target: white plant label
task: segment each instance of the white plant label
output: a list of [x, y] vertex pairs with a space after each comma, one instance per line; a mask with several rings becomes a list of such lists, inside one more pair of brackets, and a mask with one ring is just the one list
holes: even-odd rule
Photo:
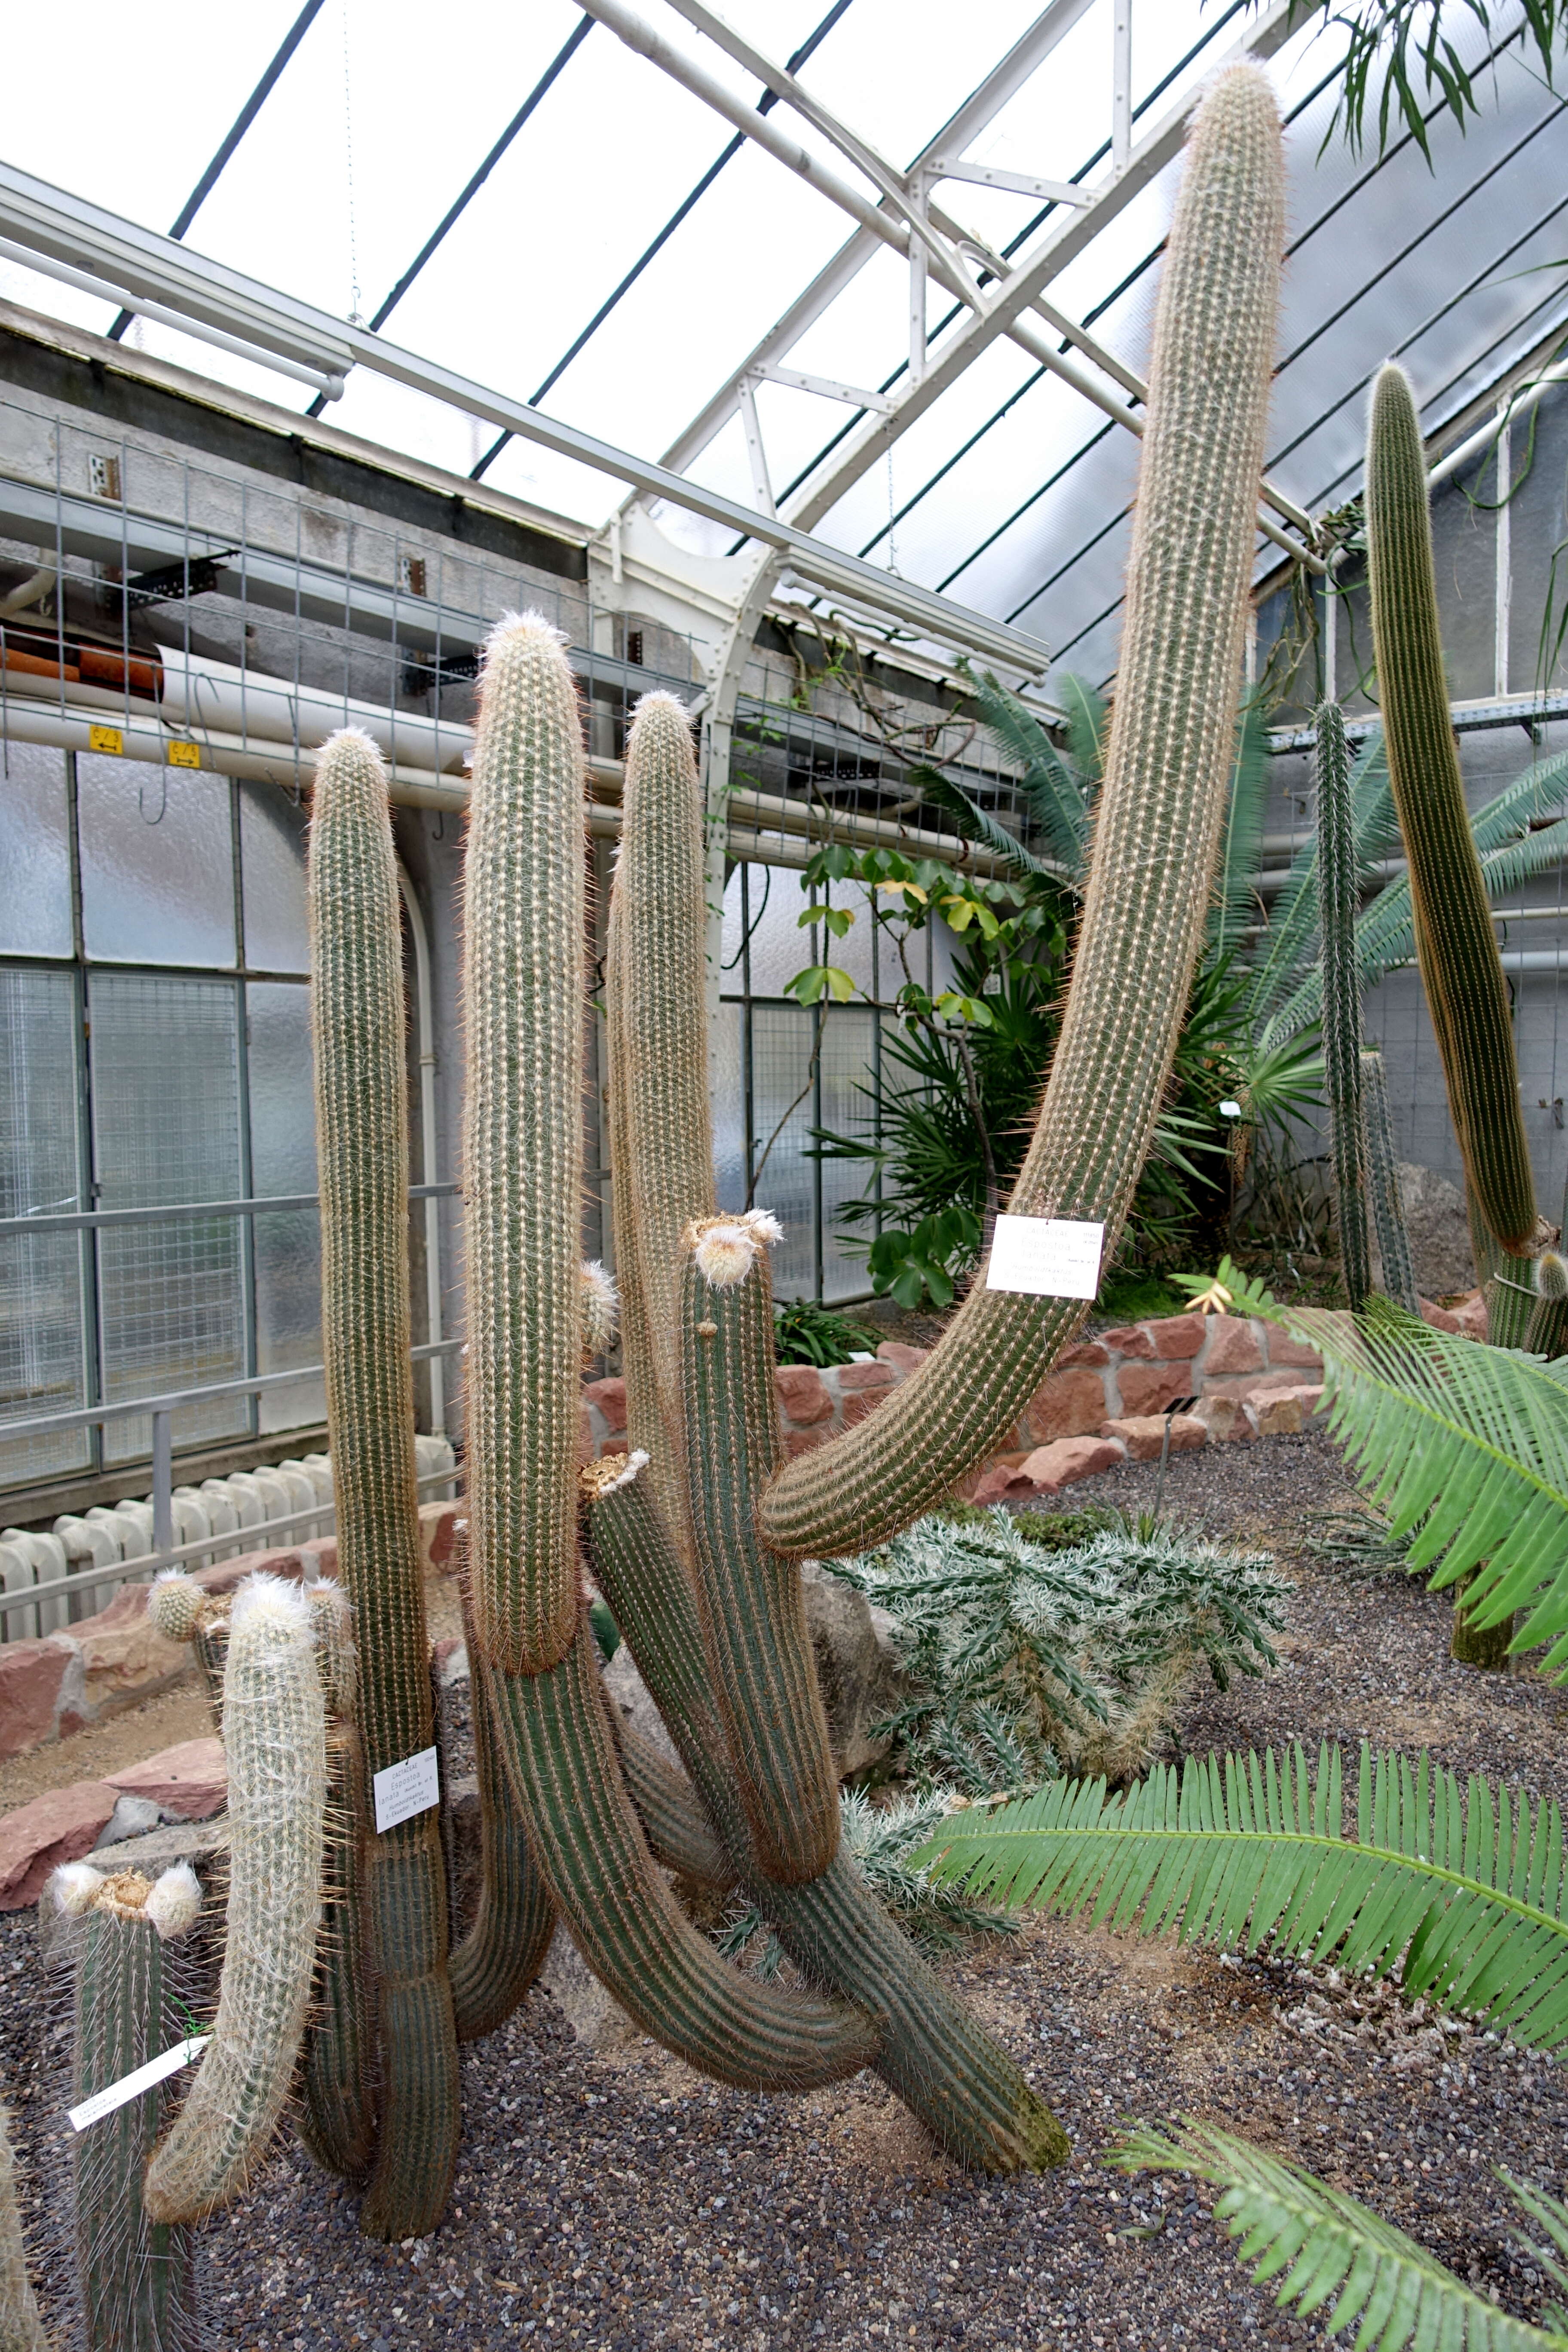
[[1042, 1218], [1002, 1213], [996, 1219], [987, 1276], [987, 1288], [1044, 1296], [1092, 1299], [1099, 1290], [1104, 1232], [1103, 1223]]
[[439, 1803], [437, 1749], [433, 1746], [374, 1774], [373, 1783], [376, 1831], [379, 1834]]
[[181, 2069], [196, 2058], [211, 2038], [210, 2033], [192, 2037], [175, 2045], [116, 2083], [98, 2092], [67, 2112], [73, 2130], [80, 2132]]

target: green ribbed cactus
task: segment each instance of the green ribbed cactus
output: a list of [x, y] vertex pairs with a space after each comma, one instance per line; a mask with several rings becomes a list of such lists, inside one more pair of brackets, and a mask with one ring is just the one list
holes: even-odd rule
[[706, 985], [707, 912], [702, 799], [687, 710], [662, 690], [641, 698], [627, 737], [620, 843], [607, 926], [606, 991], [611, 1145], [623, 1360], [626, 1376], [630, 1445], [651, 1455], [650, 1476], [672, 1538], [689, 1558], [692, 1541], [685, 1482], [679, 1475], [682, 1403], [678, 1313], [684, 1229], [715, 1209], [708, 1057]]
[[[1107, 1255], [1115, 1245], [1159, 1116], [1202, 940], [1231, 771], [1278, 300], [1284, 209], [1279, 119], [1268, 76], [1248, 64], [1221, 74], [1195, 115], [1160, 287], [1115, 702], [1089, 879], [1062, 1031], [1032, 1142], [1008, 1206], [1012, 1213], [1104, 1222]], [[762, 1534], [787, 1555], [847, 1555], [877, 1544], [942, 1499], [997, 1447], [1084, 1315], [1081, 1302], [992, 1291], [982, 1276], [931, 1359], [866, 1423], [789, 1465], [762, 1502]]]
[[214, 2031], [185, 2102], [148, 2166], [143, 2194], [146, 2210], [158, 2222], [193, 2222], [233, 2200], [263, 2159], [288, 2099], [310, 2011], [321, 1902], [327, 1779], [324, 1706], [308, 1603], [296, 1585], [260, 1572], [246, 1580], [233, 1597], [222, 1727], [228, 1780], [230, 1876], [220, 1998]]
[[1373, 1202], [1384, 1291], [1411, 1313], [1419, 1315], [1420, 1307], [1403, 1202], [1383, 1058], [1380, 1049], [1364, 1047], [1361, 1055], [1362, 1093], [1369, 1189]]
[[1451, 719], [1439, 632], [1425, 446], [1412, 387], [1402, 369], [1391, 362], [1381, 370], [1373, 391], [1366, 474], [1366, 518], [1373, 641], [1394, 797], [1409, 866], [1418, 963], [1444, 1067], [1450, 1112], [1476, 1207], [1503, 1261], [1488, 1288], [1489, 1336], [1500, 1344], [1520, 1344], [1534, 1294], [1530, 1263], [1553, 1235], [1538, 1212], [1521, 1108], [1509, 996], [1465, 797]]
[[467, 862], [463, 1021], [468, 1056], [464, 1148], [468, 1320], [469, 1525], [477, 1643], [470, 1661], [496, 1724], [503, 1768], [552, 1900], [590, 1966], [643, 2029], [720, 2079], [760, 2088], [820, 2084], [858, 2070], [875, 2050], [876, 2032], [859, 2011], [752, 1983], [728, 1968], [679, 1909], [649, 1852], [620, 1770], [577, 1572], [577, 1390], [584, 1327], [578, 1243], [582, 1192], [582, 1018], [585, 997], [584, 872], [584, 773], [574, 685], [557, 630], [532, 614], [503, 624], [491, 637], [481, 683]]
[[11, 2140], [9, 2113], [4, 2100], [0, 2100], [0, 2352], [51, 2352], [27, 2273], [26, 2251], [20, 2219], [16, 2158]]
[[[200, 2340], [194, 2295], [192, 2231], [158, 2212], [144, 2188], [144, 2171], [172, 2087], [157, 2084], [74, 2135], [71, 2147], [76, 2278], [82, 2340], [90, 2352], [193, 2352]], [[88, 1865], [58, 1873], [53, 1890], [59, 1906], [76, 1916], [73, 2105], [118, 2082], [186, 2037], [190, 2029], [168, 1986], [164, 1946], [193, 1926], [202, 1900], [188, 1865], [179, 1865], [154, 1885], [132, 1870], [101, 1877]]]
[[[405, 1025], [398, 893], [385, 771], [374, 743], [355, 730], [332, 736], [317, 762], [308, 869], [311, 956], [311, 1005], [322, 1252], [322, 1328], [340, 1570], [355, 1619], [364, 1781], [432, 1746], [434, 1736], [418, 1521], [408, 1297]], [[456, 2034], [448, 1979], [445, 1874], [437, 1815], [430, 1810], [379, 1834], [362, 1819], [363, 1886], [378, 2009], [380, 2122], [374, 2163], [360, 2216], [365, 2233], [395, 2241], [429, 2232], [445, 2209], [455, 2168], [460, 2120]]]
[[1354, 932], [1359, 900], [1350, 795], [1350, 756], [1339, 703], [1328, 699], [1316, 713], [1315, 776], [1322, 979], [1322, 1034], [1331, 1129], [1331, 1152], [1337, 1206], [1342, 1277], [1350, 1308], [1361, 1311], [1372, 1288], [1366, 1208], [1368, 1188], [1361, 1072], [1362, 1013]]

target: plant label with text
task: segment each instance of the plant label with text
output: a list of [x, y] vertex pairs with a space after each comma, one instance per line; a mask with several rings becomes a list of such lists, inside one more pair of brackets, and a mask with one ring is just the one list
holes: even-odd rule
[[438, 1750], [433, 1746], [374, 1774], [373, 1780], [376, 1832], [381, 1833], [439, 1803]]
[[72, 2128], [79, 2133], [181, 2069], [198, 2055], [212, 2037], [208, 2032], [181, 2042], [112, 2084], [103, 2088], [67, 2112]]
[[987, 1273], [988, 1288], [1032, 1295], [1092, 1299], [1099, 1290], [1104, 1233], [1103, 1223], [1001, 1214], [996, 1219]]

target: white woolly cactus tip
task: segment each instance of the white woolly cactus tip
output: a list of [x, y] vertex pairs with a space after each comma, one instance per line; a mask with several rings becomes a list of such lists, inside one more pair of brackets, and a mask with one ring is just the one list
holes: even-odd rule
[[783, 1238], [783, 1228], [770, 1212], [752, 1210], [739, 1215], [696, 1221], [687, 1228], [685, 1241], [694, 1251], [698, 1267], [712, 1288], [731, 1288], [748, 1275], [761, 1249]]
[[1548, 1249], [1542, 1252], [1535, 1261], [1535, 1285], [1538, 1295], [1545, 1299], [1561, 1300], [1568, 1297], [1568, 1260], [1556, 1251]]
[[667, 688], [655, 688], [648, 691], [638, 698], [633, 709], [633, 723], [646, 713], [668, 710], [678, 715], [683, 724], [689, 725], [692, 718], [691, 710], [678, 696]]
[[190, 1864], [183, 1861], [164, 1872], [154, 1883], [144, 1903], [145, 1915], [165, 1942], [185, 1935], [199, 1918], [203, 1902], [203, 1890]]
[[520, 614], [515, 612], [503, 614], [493, 626], [486, 641], [485, 658], [487, 663], [517, 640], [531, 639], [559, 647], [565, 647], [569, 642], [568, 635], [536, 608]]
[[243, 1627], [268, 1620], [291, 1632], [309, 1633], [310, 1615], [309, 1602], [300, 1584], [265, 1570], [257, 1570], [241, 1581], [234, 1591], [230, 1612], [231, 1633], [237, 1634]]
[[601, 1354], [614, 1343], [620, 1306], [616, 1284], [602, 1264], [596, 1260], [584, 1263], [580, 1269], [585, 1351], [592, 1356]]
[[68, 1916], [79, 1916], [90, 1908], [104, 1881], [104, 1874], [87, 1863], [76, 1862], [58, 1866], [49, 1881], [49, 1887], [56, 1907]]
[[374, 739], [363, 727], [350, 725], [335, 730], [327, 739], [317, 756], [319, 761], [339, 747], [366, 755], [380, 766], [383, 760], [381, 748]]
[[579, 1475], [581, 1486], [589, 1499], [595, 1499], [631, 1486], [642, 1469], [647, 1465], [650, 1457], [644, 1449], [635, 1449], [631, 1453], [606, 1455], [584, 1468]]
[[194, 1578], [178, 1569], [160, 1570], [154, 1579], [148, 1603], [148, 1612], [157, 1632], [165, 1639], [177, 1643], [188, 1643], [200, 1624], [209, 1596]]

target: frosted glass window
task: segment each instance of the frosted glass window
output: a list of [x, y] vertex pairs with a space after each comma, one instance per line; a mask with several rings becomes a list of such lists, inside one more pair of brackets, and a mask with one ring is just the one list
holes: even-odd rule
[[816, 1288], [813, 1213], [815, 1166], [801, 1155], [809, 1146], [814, 1116], [809, 1080], [815, 1026], [813, 1013], [792, 1005], [753, 1007], [754, 1160], [762, 1164], [754, 1192], [755, 1205], [772, 1212], [784, 1225], [784, 1238], [773, 1253], [773, 1285], [782, 1297], [809, 1297]]
[[[72, 973], [0, 969], [0, 1216], [72, 1212], [81, 1207], [76, 1076], [77, 989]], [[85, 1403], [80, 1238], [68, 1234], [0, 1238], [0, 1421], [75, 1409]], [[0, 1445], [0, 1481], [11, 1483], [83, 1468], [90, 1462], [91, 1433], [79, 1431]]]
[[[308, 990], [303, 984], [252, 983], [247, 988], [252, 1173], [255, 1197], [314, 1192], [317, 1183]], [[258, 1372], [268, 1373], [321, 1361], [319, 1215], [311, 1209], [262, 1214], [254, 1220]], [[293, 1428], [325, 1418], [324, 1385], [319, 1378], [261, 1392], [258, 1403], [262, 1433]]]
[[[826, 1014], [821, 1065], [821, 1125], [838, 1133], [858, 1137], [868, 1131], [873, 1108], [862, 1089], [870, 1086], [874, 1015], [868, 1008], [845, 1006], [829, 1009]], [[827, 1300], [865, 1294], [870, 1289], [864, 1255], [851, 1255], [845, 1253], [837, 1224], [837, 1209], [843, 1202], [871, 1193], [876, 1173], [872, 1161], [827, 1159], [821, 1162], [823, 1234], [823, 1297]], [[852, 1232], [869, 1242], [875, 1227], [857, 1223]]]
[[233, 965], [235, 955], [230, 785], [225, 778], [106, 757], [80, 755], [77, 761], [85, 946], [89, 958], [161, 964]]
[[242, 868], [246, 961], [250, 969], [304, 972], [309, 969], [305, 872], [305, 840], [309, 812], [275, 785], [248, 783], [239, 784], [242, 838]]
[[65, 753], [46, 747], [0, 740], [0, 950], [13, 954], [69, 957], [73, 950]]
[[[237, 986], [233, 982], [93, 972], [89, 995], [95, 1163], [102, 1209], [235, 1199], [242, 1192]], [[241, 1221], [233, 1216], [175, 1221], [100, 1232], [99, 1238], [100, 1358], [105, 1401], [242, 1378], [246, 1369], [246, 1311]], [[188, 1444], [243, 1431], [249, 1425], [247, 1400], [237, 1397], [175, 1414], [174, 1442]], [[128, 1460], [150, 1452], [151, 1423], [140, 1416], [106, 1424], [105, 1462]]]

